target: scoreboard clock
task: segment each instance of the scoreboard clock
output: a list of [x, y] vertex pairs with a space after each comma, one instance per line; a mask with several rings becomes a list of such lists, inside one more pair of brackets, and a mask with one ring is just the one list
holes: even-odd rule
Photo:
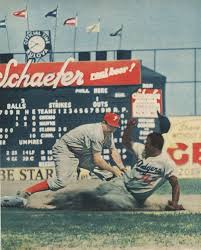
[[27, 31], [25, 36], [23, 44], [27, 59], [32, 59], [34, 60], [39, 59], [43, 57], [49, 52], [51, 52], [51, 40], [50, 35], [48, 31], [44, 32], [46, 31], [35, 30], [37, 31]]

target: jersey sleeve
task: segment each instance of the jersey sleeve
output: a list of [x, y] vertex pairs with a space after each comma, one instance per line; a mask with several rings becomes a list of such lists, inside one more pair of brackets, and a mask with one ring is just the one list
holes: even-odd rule
[[144, 158], [143, 155], [145, 147], [145, 145], [141, 143], [133, 142], [132, 145], [132, 150], [133, 150], [135, 154], [138, 159], [143, 159]]
[[103, 143], [102, 142], [104, 138], [103, 135], [102, 128], [100, 123], [96, 123], [95, 125], [94, 123], [94, 126], [90, 128], [88, 132], [89, 136], [90, 146], [92, 153], [93, 151], [96, 152], [102, 152], [103, 147]]
[[93, 140], [91, 142], [91, 147], [92, 151], [98, 152], [102, 152], [103, 147], [102, 146], [101, 142]]
[[110, 149], [112, 149], [116, 148], [115, 145], [113, 134], [112, 134], [111, 138], [111, 142]]
[[167, 156], [166, 164], [165, 166], [165, 170], [164, 174], [166, 179], [167, 179], [172, 176], [174, 176], [178, 177], [178, 172], [176, 168], [176, 166], [173, 160], [171, 159]]

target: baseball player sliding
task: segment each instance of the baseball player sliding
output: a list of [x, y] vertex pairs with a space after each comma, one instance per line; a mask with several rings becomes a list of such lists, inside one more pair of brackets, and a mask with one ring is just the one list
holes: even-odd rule
[[108, 182], [100, 184], [94, 191], [93, 196], [97, 197], [98, 201], [103, 201], [98, 203], [104, 206], [104, 204], [112, 204], [112, 207], [117, 207], [122, 209], [126, 208], [131, 209], [135, 207], [136, 203], [142, 207], [148, 197], [149, 197], [168, 180], [172, 188], [172, 200], [166, 205], [165, 210], [173, 211], [180, 210], [184, 210], [183, 206], [178, 204], [180, 193], [180, 189], [177, 177], [174, 163], [166, 153], [162, 151], [164, 142], [162, 133], [167, 133], [170, 127], [170, 123], [168, 118], [159, 114], [158, 115], [160, 126], [160, 133], [154, 132], [150, 133], [147, 137], [145, 144], [135, 142], [132, 136], [134, 130], [137, 124], [137, 120], [133, 118], [129, 120], [126, 128], [123, 134], [122, 141], [124, 145], [130, 152], [136, 156], [136, 162], [131, 167], [131, 169], [127, 170], [123, 175]]
[[[61, 138], [53, 147], [53, 156], [55, 164], [56, 176], [55, 178], [49, 179], [38, 183], [22, 191], [18, 192], [18, 196], [27, 199], [31, 195], [37, 192], [48, 190], [56, 191], [65, 187], [69, 184], [69, 180], [77, 177], [77, 172], [78, 168], [87, 168], [91, 173], [97, 165], [101, 170], [106, 170], [112, 173], [113, 175], [118, 177], [122, 175], [126, 170], [121, 159], [120, 155], [115, 147], [113, 136], [114, 131], [119, 127], [120, 118], [117, 114], [109, 112], [104, 115], [103, 121], [99, 123], [89, 124], [82, 125], [75, 128], [65, 134]], [[118, 168], [114, 168], [103, 159], [102, 154], [101, 156], [103, 147], [109, 149], [111, 153], [111, 156]]]
[[168, 202], [168, 205], [166, 206], [166, 210], [182, 210], [184, 209], [182, 205], [178, 205], [180, 194], [180, 189], [175, 168], [175, 164], [165, 152], [162, 152], [164, 140], [161, 134], [169, 131], [170, 125], [169, 121], [167, 117], [163, 117], [159, 114], [158, 114], [160, 122], [161, 133], [154, 132], [148, 135], [147, 139], [145, 144], [138, 143], [133, 141], [132, 135], [132, 131], [137, 124], [137, 119], [131, 119], [128, 123], [127, 127], [124, 131], [122, 141], [125, 147], [137, 157], [137, 163], [132, 167], [131, 171], [127, 171], [122, 178], [125, 186], [127, 190], [131, 193], [138, 202], [143, 204], [146, 199], [155, 191], [168, 180], [172, 188], [172, 200]]

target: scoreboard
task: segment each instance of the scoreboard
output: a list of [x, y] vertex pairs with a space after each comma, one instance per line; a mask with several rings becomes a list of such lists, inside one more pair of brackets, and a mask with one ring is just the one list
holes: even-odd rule
[[[105, 112], [114, 112], [119, 114], [121, 118], [121, 127], [117, 129], [114, 135], [115, 143], [120, 153], [125, 164], [131, 164], [131, 157], [122, 144], [122, 135], [127, 123], [128, 119], [133, 116], [138, 119], [138, 128], [133, 135], [137, 141], [144, 141], [149, 133], [158, 129], [156, 110], [162, 112], [162, 91], [158, 86], [142, 84], [141, 79], [141, 64], [139, 60], [122, 60], [124, 61], [86, 62], [78, 62], [68, 61], [68, 64], [62, 63], [44, 63], [32, 64], [28, 62], [25, 66], [14, 61], [7, 65], [0, 65], [0, 167], [4, 168], [8, 167], [47, 167], [54, 166], [52, 155], [52, 147], [59, 138], [64, 134], [73, 128], [83, 124], [101, 122]], [[106, 161], [110, 159], [108, 149], [104, 149], [103, 154]]]

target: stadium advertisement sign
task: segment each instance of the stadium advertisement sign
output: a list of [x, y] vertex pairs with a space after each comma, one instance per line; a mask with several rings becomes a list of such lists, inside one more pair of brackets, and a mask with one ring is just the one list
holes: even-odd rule
[[27, 168], [18, 168], [12, 167], [14, 168], [1, 168], [0, 171], [0, 180], [3, 181], [28, 181], [36, 181], [48, 179], [53, 177], [55, 173], [54, 171], [54, 167], [45, 167], [41, 168], [37, 167]]
[[78, 86], [107, 86], [115, 84], [116, 85], [126, 85], [141, 84], [141, 64], [140, 60], [128, 60], [106, 61], [95, 61], [75, 62], [73, 58], [68, 58], [65, 62], [43, 63], [32, 63], [30, 59], [26, 64], [19, 64], [15, 59], [11, 59], [7, 64], [0, 64], [0, 88], [10, 88], [47, 87], [55, 89], [59, 87]]
[[165, 147], [171, 158], [173, 159], [177, 166], [179, 176], [183, 178], [201, 178], [201, 116], [196, 116], [194, 117], [174, 117], [170, 118], [171, 122], [171, 128], [168, 133], [164, 135], [165, 139]]
[[132, 116], [138, 118], [142, 118], [146, 117], [151, 118], [155, 118], [157, 117], [156, 110], [158, 110], [161, 114], [162, 112], [162, 90], [160, 89], [140, 88], [134, 93], [133, 93], [131, 102], [132, 108]]

